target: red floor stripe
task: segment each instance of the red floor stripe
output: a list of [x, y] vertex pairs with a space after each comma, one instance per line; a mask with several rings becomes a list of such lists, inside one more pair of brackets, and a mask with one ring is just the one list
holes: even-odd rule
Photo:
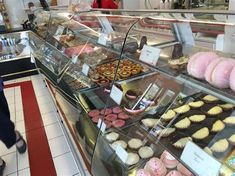
[[19, 86], [21, 87], [21, 91], [23, 104], [26, 133], [27, 140], [28, 144], [29, 161], [30, 167], [30, 172], [32, 176], [52, 176], [56, 175], [56, 172], [53, 161], [48, 142], [44, 128], [43, 123], [40, 112], [37, 102], [35, 93], [33, 87], [32, 82], [30, 81], [25, 81], [27, 82], [23, 82], [7, 85], [4, 87], [7, 88]]

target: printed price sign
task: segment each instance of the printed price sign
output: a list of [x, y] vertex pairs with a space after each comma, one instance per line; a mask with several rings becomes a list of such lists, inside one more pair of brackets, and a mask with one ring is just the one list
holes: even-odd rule
[[189, 23], [185, 22], [183, 23], [177, 23], [177, 29], [179, 33], [180, 41], [185, 44], [188, 45], [194, 46], [195, 44], [195, 42], [191, 27]]
[[59, 25], [54, 35], [54, 39], [55, 37], [58, 41], [60, 37], [63, 33], [65, 28], [64, 27], [64, 26]]
[[98, 41], [99, 44], [106, 46], [108, 39], [108, 35], [103, 33], [101, 33], [99, 38]]
[[89, 64], [88, 66], [85, 62], [82, 67], [82, 73], [87, 76], [89, 72], [90, 66], [89, 68]]
[[139, 59], [144, 62], [154, 66], [156, 65], [160, 55], [161, 49], [157, 48], [158, 47], [153, 47], [146, 45], [144, 45], [143, 50], [142, 48], [141, 54]]
[[103, 123], [101, 119], [99, 119], [97, 126], [101, 131], [102, 132], [104, 133], [106, 128], [106, 124], [104, 122]]
[[117, 156], [124, 162], [122, 163], [126, 163], [128, 156], [128, 154], [125, 149], [124, 149], [119, 145], [118, 145], [115, 152], [116, 152]]
[[123, 92], [118, 88], [114, 85], [113, 86], [111, 90], [110, 97], [119, 105], [120, 105], [122, 100], [123, 94]]

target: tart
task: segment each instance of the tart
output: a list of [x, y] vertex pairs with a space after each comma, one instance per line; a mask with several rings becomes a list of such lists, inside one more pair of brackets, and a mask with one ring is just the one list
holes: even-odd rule
[[235, 106], [235, 105], [227, 103], [228, 104], [224, 104], [218, 105], [224, 110], [230, 110], [234, 108]]
[[114, 74], [112, 70], [105, 70], [107, 71], [103, 72], [103, 75], [106, 77], [108, 77]]
[[176, 115], [175, 111], [171, 110], [169, 110], [161, 116], [162, 119], [166, 121], [168, 121], [172, 120], [175, 116]]
[[174, 128], [167, 128], [157, 131], [157, 135], [161, 136], [162, 137], [167, 137], [176, 131], [176, 129]]
[[134, 75], [139, 74], [141, 71], [141, 69], [136, 67], [131, 69], [131, 74]]
[[201, 140], [209, 136], [209, 129], [207, 127], [203, 127], [203, 128], [199, 130], [194, 133], [193, 132], [192, 138], [199, 140]]
[[235, 145], [235, 134], [234, 134], [230, 136], [228, 140], [231, 144]]
[[188, 105], [184, 105], [179, 107], [175, 109], [174, 110], [174, 111], [180, 114], [183, 114], [189, 111], [190, 110], [190, 106]]
[[204, 104], [204, 102], [202, 101], [197, 101], [195, 102], [190, 102], [188, 105], [193, 108], [199, 108], [203, 106]]
[[203, 101], [204, 100], [208, 102], [214, 102], [220, 100], [218, 98], [211, 95], [207, 95], [203, 97]]
[[225, 125], [221, 120], [217, 120], [213, 125], [211, 131], [212, 132], [218, 132], [222, 131], [225, 127]]
[[117, 147], [119, 145], [124, 149], [128, 148], [127, 147], [127, 143], [126, 142], [122, 140], [120, 140], [113, 142], [111, 145], [111, 146], [115, 151]]
[[126, 78], [131, 76], [131, 72], [129, 71], [123, 70], [119, 73], [121, 77], [122, 78]]
[[228, 117], [223, 120], [224, 123], [228, 125], [235, 125], [235, 116], [230, 116], [232, 117]]
[[212, 108], [207, 111], [207, 114], [212, 115], [217, 115], [222, 113], [223, 111], [221, 107], [217, 106], [216, 106]]
[[204, 115], [193, 115], [189, 117], [189, 120], [195, 123], [201, 122], [205, 120], [206, 116]]
[[108, 84], [109, 82], [109, 80], [104, 78], [100, 79], [97, 81], [97, 84], [102, 85]]
[[174, 69], [178, 70], [183, 68], [186, 67], [187, 64], [189, 59], [188, 57], [183, 56], [177, 59], [169, 59], [168, 62], [169, 66], [173, 69]]
[[142, 146], [144, 147], [141, 147], [138, 151], [139, 156], [144, 159], [152, 157], [154, 153], [151, 147], [147, 146]]
[[123, 69], [126, 71], [131, 71], [132, 67], [131, 65], [126, 65], [128, 66], [124, 66]]
[[185, 118], [177, 122], [174, 126], [178, 129], [184, 129], [188, 128], [191, 124], [191, 122], [186, 116]]
[[188, 141], [192, 141], [192, 138], [190, 137], [185, 137], [183, 138], [182, 138], [175, 142], [173, 145], [174, 146], [177, 148], [181, 148], [180, 149], [184, 148]]
[[228, 141], [225, 139], [220, 139], [220, 140], [216, 142], [212, 145], [210, 149], [213, 151], [211, 152], [216, 152], [220, 153], [224, 152], [228, 149], [229, 145]]
[[157, 123], [158, 125], [159, 119], [149, 118], [147, 118], [140, 121], [145, 125], [143, 126], [145, 126], [149, 128], [153, 128]]
[[117, 140], [119, 138], [119, 134], [115, 132], [112, 132], [107, 134], [106, 133], [105, 137], [109, 142], [113, 142]]
[[128, 153], [128, 156], [126, 162], [127, 165], [133, 165], [139, 162], [139, 158], [140, 159], [138, 154], [134, 153]]
[[142, 145], [143, 147], [143, 142], [139, 139], [138, 138], [134, 138], [130, 140], [129, 139], [128, 144], [129, 148], [134, 149], [139, 149]]

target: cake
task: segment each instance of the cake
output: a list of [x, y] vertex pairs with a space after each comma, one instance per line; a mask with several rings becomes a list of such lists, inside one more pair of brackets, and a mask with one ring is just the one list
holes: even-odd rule
[[145, 125], [143, 126], [145, 126], [149, 128], [153, 128], [159, 121], [159, 119], [147, 118], [140, 121]]
[[211, 95], [207, 95], [203, 97], [203, 101], [204, 100], [208, 102], [214, 102], [220, 100], [218, 98]]
[[179, 171], [173, 170], [169, 172], [166, 176], [183, 176]]
[[188, 105], [193, 108], [199, 108], [203, 106], [204, 104], [204, 102], [202, 101], [197, 101], [195, 102], [190, 102]]
[[169, 152], [165, 150], [162, 154], [160, 158], [162, 161], [166, 168], [171, 169], [175, 168], [178, 164], [179, 163], [178, 160], [175, 159]]
[[155, 158], [151, 158], [146, 164], [144, 168], [147, 171], [152, 175], [150, 176], [165, 176], [167, 172], [167, 170], [163, 163], [162, 162], [159, 158], [153, 157]]
[[113, 142], [117, 140], [119, 138], [119, 134], [115, 132], [112, 132], [107, 134], [106, 133], [105, 137], [109, 142]]
[[234, 134], [230, 136], [228, 140], [231, 144], [235, 145], [235, 134]]
[[234, 108], [235, 106], [235, 105], [227, 103], [225, 104], [220, 104], [219, 106], [224, 110], [230, 110]]
[[234, 125], [235, 123], [235, 116], [230, 116], [232, 117], [228, 117], [223, 120], [224, 123], [228, 125]]
[[218, 152], [219, 153], [224, 152], [228, 149], [229, 145], [228, 141], [225, 139], [221, 139], [219, 140], [213, 144], [210, 148], [212, 151], [213, 152]]
[[213, 125], [211, 131], [214, 132], [218, 132], [222, 131], [225, 127], [225, 125], [221, 120], [217, 120]]
[[119, 145], [124, 149], [128, 148], [127, 147], [127, 143], [126, 142], [122, 140], [120, 140], [113, 142], [111, 145], [111, 146], [115, 151], [117, 147]]
[[190, 110], [190, 106], [188, 105], [184, 105], [179, 107], [173, 110], [176, 111], [174, 112], [181, 114], [188, 112]]
[[175, 111], [171, 110], [169, 110], [161, 116], [162, 119], [166, 121], [168, 121], [172, 120], [175, 116], [176, 115]]
[[129, 148], [134, 149], [139, 149], [142, 145], [143, 147], [143, 143], [140, 139], [136, 138], [132, 138], [132, 139], [128, 141], [128, 144]]
[[204, 121], [206, 117], [205, 115], [193, 115], [189, 117], [189, 120], [196, 123]]
[[216, 106], [212, 108], [207, 111], [207, 114], [212, 115], [217, 115], [222, 113], [223, 111], [221, 107], [217, 106]]
[[235, 67], [234, 67], [231, 72], [230, 75], [229, 81], [230, 85], [230, 87], [234, 92], [235, 90]]
[[143, 169], [141, 169], [137, 171], [136, 176], [151, 176], [150, 173]]
[[149, 158], [153, 156], [154, 153], [151, 147], [147, 146], [142, 146], [144, 147], [141, 147], [138, 151], [139, 156], [143, 159]]
[[184, 129], [188, 128], [191, 124], [191, 122], [186, 116], [185, 118], [177, 122], [174, 126], [178, 129]]
[[134, 153], [128, 153], [128, 155], [127, 159], [125, 163], [126, 164], [130, 166], [131, 165], [133, 165], [139, 162], [139, 158], [140, 159], [138, 154]]
[[201, 140], [207, 137], [208, 137], [209, 133], [209, 129], [206, 127], [204, 127], [202, 128], [194, 133], [193, 132], [192, 138], [199, 140]]
[[174, 143], [173, 142], [173, 146], [175, 146], [177, 148], [182, 148], [180, 149], [184, 148], [188, 141], [192, 141], [192, 138], [190, 137], [185, 137], [180, 139]]
[[193, 176], [193, 174], [184, 166], [180, 163], [179, 163], [177, 167], [177, 170], [184, 176]]

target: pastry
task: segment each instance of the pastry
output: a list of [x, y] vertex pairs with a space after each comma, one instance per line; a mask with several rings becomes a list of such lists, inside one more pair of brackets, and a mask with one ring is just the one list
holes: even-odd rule
[[213, 153], [209, 147], [205, 147], [204, 150], [207, 154], [212, 155], [213, 155]]
[[195, 102], [190, 102], [188, 105], [193, 108], [199, 108], [203, 106], [204, 104], [204, 102], [202, 101], [197, 101]]
[[177, 167], [177, 170], [184, 176], [193, 176], [193, 175], [185, 166], [180, 163], [179, 163]]
[[132, 100], [136, 99], [138, 95], [137, 94], [136, 92], [132, 90], [128, 90], [125, 95], [126, 97]]
[[174, 133], [176, 129], [174, 128], [164, 128], [166, 129], [159, 130], [157, 131], [157, 135], [161, 136], [162, 137], [167, 137], [173, 133]]
[[131, 76], [131, 71], [125, 70], [124, 70], [119, 73], [122, 79], [123, 78], [127, 78]]
[[220, 140], [216, 142], [212, 145], [210, 149], [213, 151], [211, 152], [220, 152], [218, 153], [224, 152], [228, 149], [229, 145], [228, 141], [225, 139], [220, 139]]
[[145, 125], [143, 126], [145, 126], [149, 128], [153, 128], [156, 124], [158, 124], [159, 121], [160, 123], [159, 119], [147, 118], [140, 121]]
[[220, 169], [219, 174], [221, 176], [233, 176], [234, 173], [232, 169], [230, 169], [227, 165], [223, 164], [222, 165]]
[[89, 111], [88, 115], [91, 117], [94, 117], [99, 115], [100, 113], [100, 111], [95, 109], [96, 110], [93, 110]]
[[224, 110], [230, 110], [234, 108], [235, 106], [235, 105], [227, 103], [228, 104], [224, 104], [218, 105]]
[[144, 159], [152, 157], [154, 153], [151, 147], [146, 146], [142, 146], [144, 147], [141, 147], [138, 151], [139, 156]]
[[230, 84], [230, 88], [234, 91], [235, 91], [235, 80], [234, 82], [235, 74], [235, 67], [234, 67], [230, 74], [230, 79], [229, 80]]
[[115, 114], [107, 114], [109, 115], [105, 116], [105, 119], [112, 122], [113, 120], [114, 122], [117, 118], [117, 115]]
[[178, 129], [184, 129], [188, 128], [191, 124], [191, 122], [186, 116], [185, 118], [177, 122], [174, 126]]
[[212, 115], [217, 115], [223, 112], [222, 108], [218, 106], [216, 106], [212, 108], [207, 111], [207, 114]]
[[163, 163], [162, 162], [159, 158], [153, 157], [155, 158], [151, 158], [146, 164], [144, 168], [147, 171], [153, 176], [165, 176], [167, 172], [167, 170]]
[[108, 108], [104, 108], [106, 109], [102, 109], [100, 112], [101, 115], [107, 115], [112, 113], [112, 110]]
[[188, 62], [189, 58], [184, 56], [181, 57], [177, 59], [169, 59], [168, 62], [169, 66], [173, 69], [179, 70], [180, 69], [184, 68]]
[[122, 110], [118, 105], [117, 107], [113, 107], [112, 110], [114, 114], [118, 114], [122, 112]]
[[225, 125], [221, 120], [217, 120], [213, 125], [211, 131], [214, 132], [218, 132], [222, 131], [225, 127]]
[[193, 132], [192, 138], [199, 140], [201, 140], [207, 137], [208, 137], [209, 133], [209, 129], [206, 127], [204, 127], [202, 128], [194, 133]]
[[116, 128], [120, 128], [124, 126], [125, 125], [125, 121], [123, 120], [117, 119], [119, 120], [116, 120], [112, 122], [112, 126]]
[[188, 105], [184, 105], [180, 107], [179, 107], [173, 110], [176, 112], [180, 114], [182, 114], [188, 112], [190, 110], [190, 106]]
[[224, 123], [228, 125], [234, 125], [235, 123], [235, 116], [230, 116], [232, 117], [228, 117], [223, 120]]
[[142, 145], [143, 147], [143, 143], [140, 139], [136, 138], [132, 138], [132, 139], [128, 141], [128, 144], [129, 148], [134, 149], [139, 149]]
[[129, 117], [125, 112], [121, 112], [118, 114], [118, 118], [121, 119], [125, 120], [129, 119]]
[[105, 137], [109, 142], [113, 142], [117, 140], [119, 138], [119, 134], [114, 132], [112, 132], [107, 134], [106, 133]]
[[169, 152], [165, 150], [162, 154], [160, 158], [162, 161], [166, 168], [171, 169], [175, 168], [178, 164], [179, 163], [178, 160], [175, 159]]
[[194, 116], [190, 116], [189, 119], [191, 121], [196, 123], [201, 122], [204, 120], [205, 120], [206, 116], [204, 115], [192, 115]]
[[235, 134], [234, 134], [230, 136], [228, 140], [231, 144], [235, 145]]
[[143, 169], [141, 169], [137, 171], [136, 176], [151, 176], [150, 173]]
[[207, 95], [203, 97], [203, 101], [204, 100], [208, 102], [214, 102], [220, 100], [218, 98], [211, 95]]
[[135, 67], [131, 69], [131, 74], [134, 75], [139, 74], [141, 71], [141, 69], [137, 67]]
[[168, 121], [172, 120], [175, 116], [176, 115], [175, 111], [171, 110], [169, 110], [161, 116], [162, 119], [166, 121]]
[[127, 147], [127, 143], [126, 142], [122, 140], [120, 140], [113, 142], [111, 145], [111, 146], [115, 151], [117, 147], [119, 145], [124, 149], [128, 148]]
[[128, 153], [128, 155], [127, 159], [125, 163], [130, 166], [131, 165], [133, 165], [139, 162], [139, 158], [140, 159], [138, 154], [134, 153]]
[[192, 141], [192, 138], [190, 137], [185, 137], [180, 139], [174, 143], [173, 142], [173, 146], [175, 146], [177, 148], [184, 148], [188, 141]]
[[183, 176], [179, 171], [173, 170], [169, 172], [166, 176]]

